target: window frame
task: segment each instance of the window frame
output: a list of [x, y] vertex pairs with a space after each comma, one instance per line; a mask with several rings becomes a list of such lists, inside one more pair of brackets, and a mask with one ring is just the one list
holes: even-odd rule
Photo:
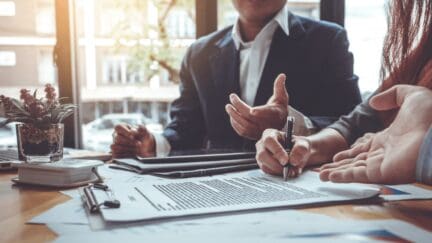
[[79, 84], [76, 78], [76, 60], [75, 55], [76, 43], [74, 23], [74, 0], [55, 0], [56, 39], [57, 41], [54, 50], [54, 62], [57, 68], [57, 77], [59, 97], [68, 97], [70, 102], [78, 106], [78, 108], [72, 117], [71, 116], [64, 120], [64, 146], [74, 148], [82, 148], [82, 136], [80, 122], [80, 93]]

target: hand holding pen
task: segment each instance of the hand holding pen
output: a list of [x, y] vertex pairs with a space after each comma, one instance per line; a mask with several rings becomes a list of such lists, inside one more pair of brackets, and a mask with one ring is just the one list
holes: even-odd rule
[[[302, 170], [307, 164], [311, 155], [312, 151], [311, 143], [308, 137], [300, 136], [293, 136], [291, 132], [291, 139], [285, 139], [290, 136], [290, 134], [274, 129], [266, 129], [261, 138], [256, 145], [256, 159], [260, 167], [265, 173], [283, 176], [284, 165], [290, 164], [287, 172], [286, 170], [286, 178], [296, 177], [301, 174]], [[292, 148], [289, 152], [285, 149], [290, 146]], [[292, 144], [285, 144], [286, 141], [290, 141]]]

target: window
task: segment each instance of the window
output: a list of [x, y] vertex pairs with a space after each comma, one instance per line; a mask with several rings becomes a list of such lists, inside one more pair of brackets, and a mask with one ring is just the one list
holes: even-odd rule
[[169, 104], [179, 95], [178, 86], [179, 79], [178, 72], [182, 58], [186, 51], [187, 47], [195, 41], [195, 0], [162, 1], [158, 0], [141, 1], [129, 0], [75, 0], [75, 14], [78, 46], [76, 55], [78, 60], [78, 81], [80, 86], [83, 141], [84, 148], [93, 150], [108, 151], [111, 140], [112, 127], [118, 123], [147, 124], [150, 130], [160, 132], [169, 119], [168, 114]]
[[320, 0], [291, 0], [287, 2], [290, 11], [296, 14], [306, 17], [318, 20], [320, 17], [320, 12], [319, 14], [320, 6]]
[[[55, 32], [54, 0], [33, 0], [17, 1], [0, 1], [0, 93], [4, 95], [19, 98], [19, 90], [23, 88], [34, 90], [35, 89], [43, 90], [43, 86], [47, 83], [57, 86], [55, 72], [55, 68], [53, 62], [53, 49], [56, 41]], [[0, 147], [16, 146], [16, 142], [14, 124], [10, 124], [0, 130]], [[3, 112], [0, 106], [0, 114]]]
[[35, 21], [36, 25], [36, 29], [37, 33], [41, 34], [50, 35], [54, 35], [55, 33], [55, 11], [53, 5], [53, 1], [47, 0], [39, 0], [38, 2], [37, 0], [36, 11], [36, 17]]
[[40, 85], [48, 84], [55, 84], [55, 67], [53, 61], [52, 48], [41, 48], [38, 53], [38, 81]]
[[0, 51], [0, 67], [7, 67], [7, 66], [11, 67], [16, 66], [16, 53], [13, 51]]
[[[127, 120], [136, 115], [143, 116], [148, 124], [154, 124], [155, 130], [169, 122], [168, 112], [171, 101], [178, 97], [178, 70], [185, 51], [195, 41], [196, 29], [196, 20], [195, 5], [198, 0], [150, 0], [146, 1], [126, 0], [66, 0], [72, 2], [75, 9], [69, 9], [69, 14], [74, 17], [73, 25], [76, 32], [76, 43], [74, 56], [62, 56], [61, 60], [75, 58], [76, 76], [80, 90], [81, 124], [89, 124], [97, 120], [110, 119], [114, 122], [125, 121], [108, 115], [125, 115]], [[3, 94], [17, 97], [21, 88], [41, 88], [44, 83], [51, 83], [57, 86], [57, 71], [53, 63], [52, 53], [56, 40], [54, 3], [66, 5], [63, 1], [47, 0], [1, 0], [0, 5], [0, 87]], [[346, 26], [351, 43], [351, 50], [355, 56], [355, 71], [360, 77], [360, 88], [364, 94], [376, 89], [378, 82], [382, 43], [386, 30], [384, 7], [387, 0], [346, 0]], [[315, 19], [319, 19], [320, 0], [289, 0], [287, 3], [291, 12]], [[218, 9], [207, 10], [217, 12], [219, 29], [232, 24], [238, 18], [230, 0], [217, 0]], [[212, 30], [214, 22], [200, 21], [205, 24], [207, 30]], [[107, 151], [108, 145], [96, 145], [93, 149]], [[6, 137], [11, 144], [15, 144], [13, 139], [0, 132], [0, 139]], [[66, 80], [70, 75], [67, 71]]]
[[364, 97], [376, 90], [379, 84], [379, 73], [381, 61], [383, 41], [387, 30], [385, 8], [386, 0], [364, 0], [360, 1], [356, 0], [346, 0], [346, 16], [345, 20], [350, 42], [350, 48], [354, 55], [354, 71], [359, 77], [359, 85]]
[[1, 1], [0, 4], [0, 17], [5, 16], [15, 16], [16, 12], [15, 7], [15, 3], [12, 1]]

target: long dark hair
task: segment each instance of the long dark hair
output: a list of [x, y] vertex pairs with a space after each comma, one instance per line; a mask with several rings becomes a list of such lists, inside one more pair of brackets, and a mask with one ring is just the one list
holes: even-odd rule
[[432, 0], [390, 0], [387, 7], [388, 29], [384, 44], [381, 74], [382, 85], [380, 91], [385, 90], [396, 84], [408, 84], [424, 86], [432, 90]]

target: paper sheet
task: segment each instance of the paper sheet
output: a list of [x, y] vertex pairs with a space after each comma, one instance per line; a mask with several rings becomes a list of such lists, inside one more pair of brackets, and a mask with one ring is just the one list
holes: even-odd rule
[[[148, 175], [141, 175], [134, 173], [125, 171], [110, 169], [108, 164], [98, 167], [98, 173], [103, 177], [105, 182], [116, 183], [143, 183], [153, 181], [161, 181], [165, 179], [161, 178]], [[64, 190], [60, 192], [72, 198], [79, 198], [80, 196], [78, 189], [71, 189], [67, 190]]]
[[[148, 183], [136, 183], [132, 185], [127, 183], [108, 183], [117, 198], [123, 205], [117, 209], [101, 208], [103, 218], [107, 221], [122, 222], [165, 218], [213, 213], [235, 212], [245, 210], [334, 202], [368, 198], [377, 195], [378, 190], [370, 186], [357, 184], [338, 184], [321, 182], [314, 172], [307, 172], [301, 177], [284, 182], [282, 178], [267, 175], [258, 170], [243, 172], [211, 177], [159, 181]], [[94, 195], [102, 199], [106, 198], [105, 192], [96, 190]]]
[[131, 172], [119, 170], [117, 170], [109, 168], [109, 165], [106, 164], [97, 169], [100, 175], [104, 178], [105, 182], [115, 183], [119, 182], [128, 183], [138, 183], [154, 181], [161, 181], [166, 179], [148, 175], [141, 175]]
[[[76, 228], [73, 234], [62, 234], [55, 242], [114, 242], [127, 239], [128, 242], [140, 242], [144, 241], [155, 242], [202, 242], [204, 237], [206, 242], [278, 242], [325, 242], [336, 242], [359, 241], [368, 242], [381, 240], [387, 240], [395, 242], [407, 241], [422, 242], [430, 242], [432, 234], [411, 224], [396, 220], [342, 220], [318, 218], [313, 220], [311, 214], [286, 211], [279, 214], [274, 214], [270, 217], [258, 218], [253, 215], [247, 215], [253, 220], [245, 218], [245, 215], [228, 217], [220, 220], [225, 223], [216, 223], [219, 220], [209, 219], [198, 220], [190, 224], [176, 225], [172, 224], [129, 228], [94, 232], [78, 232], [79, 226], [70, 226]], [[289, 217], [297, 214], [302, 217], [298, 220], [293, 220]]]
[[[105, 224], [97, 214], [90, 217], [91, 221], [98, 222], [97, 231], [91, 229], [87, 215], [80, 200], [73, 199], [53, 208], [33, 219], [32, 223], [45, 223], [60, 236], [56, 242], [120, 242], [126, 239], [130, 242], [141, 242], [145, 240], [152, 242], [202, 242], [204, 235], [206, 239], [206, 243], [226, 241], [245, 242], [314, 242], [321, 241], [344, 242], [355, 239], [366, 241], [373, 241], [384, 236], [393, 240], [395, 235], [412, 241], [427, 242], [431, 239], [431, 234], [412, 225], [394, 220], [366, 221], [342, 220], [322, 215], [307, 213], [295, 210], [267, 210], [256, 212], [243, 212], [226, 215], [197, 216], [170, 220], [160, 220], [127, 224], [113, 223]], [[311, 180], [306, 176], [299, 177], [296, 183], [305, 183]], [[118, 178], [126, 179], [133, 178], [134, 174], [126, 173]], [[144, 179], [144, 183], [155, 183], [161, 180], [154, 180]], [[222, 175], [213, 178], [230, 178], [230, 175]], [[243, 172], [236, 175], [243, 175], [251, 172]], [[177, 182], [181, 180], [173, 180]]]
[[[380, 197], [387, 201], [407, 200], [422, 199], [432, 199], [432, 190], [425, 189], [411, 184], [404, 185], [375, 185], [376, 188], [380, 189]], [[157, 177], [146, 175], [140, 175], [133, 173], [125, 171], [114, 170], [109, 168], [107, 164], [98, 168], [100, 175], [105, 178], [107, 182], [136, 183], [148, 183], [154, 181], [164, 181], [164, 179]], [[78, 198], [79, 194], [77, 189], [72, 189], [68, 190], [62, 191], [62, 193], [69, 196], [73, 198]], [[316, 174], [317, 178], [319, 176]], [[302, 175], [300, 178], [304, 177]]]
[[[380, 190], [380, 197], [386, 201], [412, 200], [421, 199], [432, 199], [432, 190], [430, 190], [417, 186], [413, 184], [391, 185], [376, 185], [370, 184], [372, 185]], [[315, 172], [317, 177], [319, 175]]]
[[418, 199], [432, 199], [432, 190], [428, 190], [414, 185], [412, 184], [407, 184], [405, 185], [378, 185], [377, 188], [380, 188], [380, 197], [387, 201], [409, 200]]
[[83, 206], [83, 201], [79, 198], [74, 198], [64, 203], [59, 205], [58, 205], [28, 221], [28, 223], [43, 224], [55, 223], [78, 224], [83, 224], [88, 225], [88, 220], [86, 214], [85, 208]]
[[[172, 234], [180, 234], [190, 232], [206, 231], [216, 228], [223, 228], [229, 231], [236, 231], [236, 227], [241, 226], [240, 228], [247, 231], [242, 233], [246, 234], [250, 233], [248, 229], [255, 229], [258, 227], [263, 227], [267, 229], [263, 234], [268, 234], [285, 228], [285, 223], [297, 224], [313, 222], [323, 224], [337, 220], [327, 216], [293, 210], [281, 210], [277, 211], [246, 213], [232, 215], [188, 218], [169, 221], [165, 220], [146, 222], [138, 222], [126, 224], [120, 223], [113, 223], [105, 224], [102, 220], [102, 225], [98, 226], [98, 230], [92, 232], [107, 231], [115, 233], [128, 232], [144, 235], [159, 233], [162, 234], [169, 232]], [[89, 226], [65, 224], [51, 223], [47, 225], [60, 235], [80, 232], [84, 233], [92, 231]], [[321, 228], [319, 225], [312, 225], [309, 229], [315, 231]]]

